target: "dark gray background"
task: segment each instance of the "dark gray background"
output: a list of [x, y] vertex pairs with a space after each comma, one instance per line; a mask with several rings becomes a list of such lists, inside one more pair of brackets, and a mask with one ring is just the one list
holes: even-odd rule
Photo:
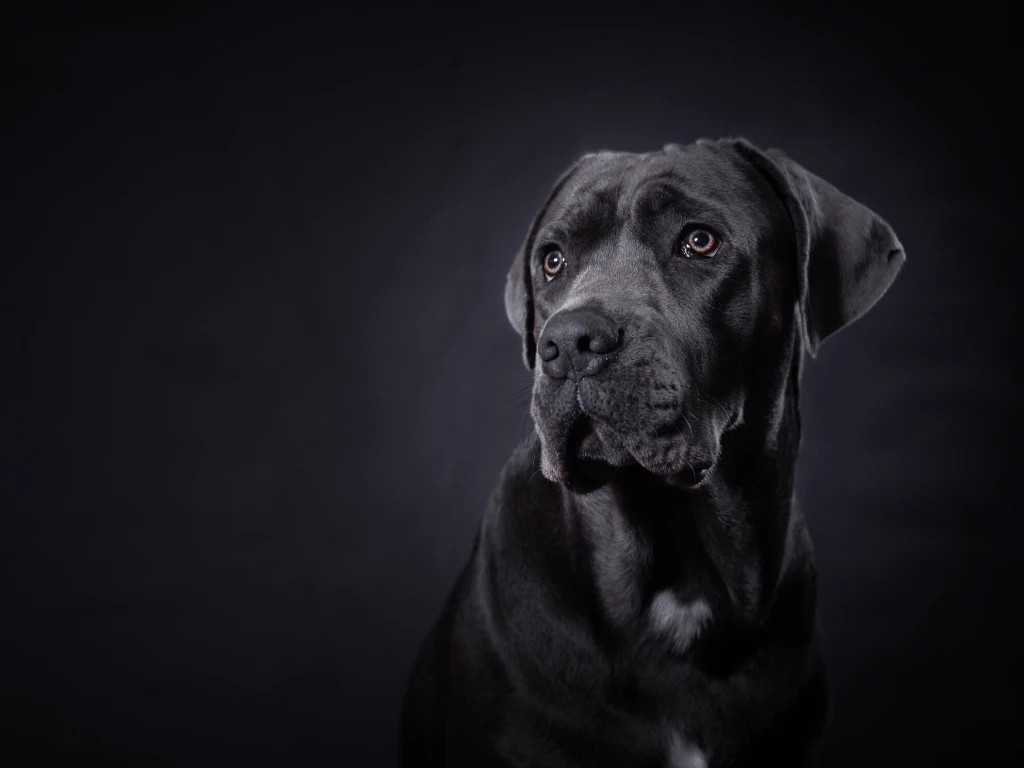
[[530, 426], [516, 393], [529, 380], [501, 303], [505, 270], [556, 175], [584, 150], [650, 150], [669, 142], [738, 135], [779, 148], [885, 216], [909, 253], [905, 271], [875, 312], [828, 343], [806, 371], [800, 492], [820, 557], [821, 607], [835, 697], [824, 766], [1010, 763], [1017, 748], [1021, 537], [1016, 390], [1020, 146], [1008, 120], [1016, 97], [1005, 18], [895, 18], [890, 11], [756, 12], [738, 5], [660, 10], [626, 6], [559, 14], [522, 7], [473, 15], [391, 8], [316, 15], [178, 11], [151, 19], [63, 9], [5, 25], [4, 224], [4, 383], [2, 695], [17, 707], [5, 748], [31, 743], [36, 755], [152, 762], [392, 765], [399, 698], [415, 650], [463, 562], [499, 468]]

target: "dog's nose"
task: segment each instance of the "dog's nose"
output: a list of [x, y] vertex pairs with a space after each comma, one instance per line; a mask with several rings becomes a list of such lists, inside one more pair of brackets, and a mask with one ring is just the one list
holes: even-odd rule
[[539, 340], [538, 351], [543, 363], [542, 367], [545, 373], [553, 378], [569, 378], [576, 380], [598, 373], [608, 361], [610, 354], [621, 345], [622, 333], [610, 318], [591, 310], [573, 310], [557, 314], [549, 320]]

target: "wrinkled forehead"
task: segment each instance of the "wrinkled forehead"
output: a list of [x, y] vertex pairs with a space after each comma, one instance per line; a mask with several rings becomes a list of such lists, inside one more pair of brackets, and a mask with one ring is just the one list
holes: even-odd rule
[[747, 245], [754, 246], [758, 231], [767, 226], [778, 203], [769, 184], [756, 169], [729, 147], [712, 144], [695, 144], [684, 146], [670, 145], [661, 151], [641, 154], [605, 152], [587, 156], [547, 209], [539, 231], [553, 235], [572, 236], [606, 230], [611, 226], [632, 225], [641, 231], [656, 227], [667, 215], [682, 216], [715, 226], [734, 240], [751, 240]]

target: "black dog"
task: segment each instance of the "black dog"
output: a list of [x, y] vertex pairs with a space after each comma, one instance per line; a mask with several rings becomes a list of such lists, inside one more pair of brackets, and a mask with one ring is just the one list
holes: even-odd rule
[[821, 341], [866, 312], [890, 286], [905, 258], [892, 229], [879, 217], [773, 149], [764, 153], [743, 140], [721, 140], [645, 154], [601, 153], [584, 156], [556, 184], [509, 272], [505, 298], [509, 319], [524, 338], [526, 364], [535, 371], [531, 410], [539, 436], [509, 460], [487, 510], [468, 565], [420, 653], [403, 711], [402, 756], [404, 766], [793, 766], [806, 765], [823, 726], [827, 697], [816, 615], [816, 580], [811, 543], [793, 493], [800, 436], [799, 385], [804, 348], [813, 356]]

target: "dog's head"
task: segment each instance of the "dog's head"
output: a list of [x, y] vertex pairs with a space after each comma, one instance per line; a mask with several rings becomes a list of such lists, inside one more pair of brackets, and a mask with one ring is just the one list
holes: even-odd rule
[[541, 440], [543, 475], [581, 491], [599, 484], [610, 468], [634, 464], [692, 486], [702, 483], [718, 460], [723, 433], [742, 422], [753, 397], [781, 398], [782, 392], [751, 392], [753, 383], [764, 389], [768, 370], [786, 370], [800, 343], [813, 356], [823, 340], [865, 313], [890, 286], [905, 258], [892, 229], [878, 216], [777, 151], [762, 152], [744, 140], [704, 141], [645, 154], [603, 152], [584, 156], [560, 178], [535, 219], [508, 275], [504, 302], [511, 324], [523, 335], [525, 360], [535, 377], [531, 410]]

